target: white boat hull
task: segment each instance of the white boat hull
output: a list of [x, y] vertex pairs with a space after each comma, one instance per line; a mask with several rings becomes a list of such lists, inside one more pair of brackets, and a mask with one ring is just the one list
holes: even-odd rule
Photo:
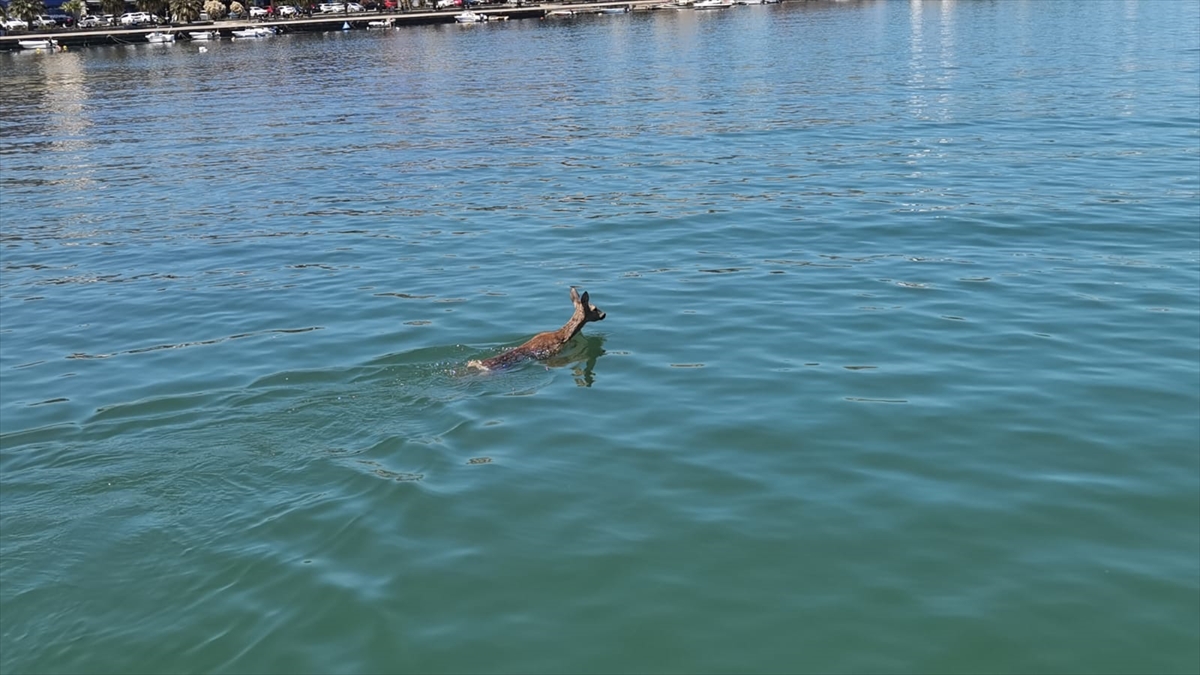
[[22, 49], [39, 50], [51, 50], [57, 48], [58, 44], [57, 41], [48, 39], [40, 39], [36, 40], [19, 40], [18, 43]]
[[252, 28], [232, 31], [232, 36], [236, 38], [257, 38], [273, 36], [275, 33], [273, 29], [262, 27], [255, 28]]

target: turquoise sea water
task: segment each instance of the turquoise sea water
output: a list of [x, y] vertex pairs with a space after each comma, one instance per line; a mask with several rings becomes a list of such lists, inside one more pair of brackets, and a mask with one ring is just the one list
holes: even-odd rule
[[[87, 48], [59, 54], [0, 53], [0, 671], [6, 673], [763, 672], [1194, 673], [1200, 670], [1200, 9], [1195, 2], [1129, 0], [1108, 2], [820, 2], [312, 35], [234, 42]], [[609, 314], [552, 361], [486, 375], [464, 366], [566, 321], [574, 284]]]

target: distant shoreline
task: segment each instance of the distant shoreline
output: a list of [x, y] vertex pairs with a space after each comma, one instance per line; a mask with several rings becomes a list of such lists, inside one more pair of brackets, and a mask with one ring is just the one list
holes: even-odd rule
[[[455, 23], [455, 15], [463, 12], [462, 7], [452, 9], [428, 11], [408, 11], [362, 12], [351, 14], [328, 14], [282, 19], [248, 19], [175, 24], [130, 28], [105, 27], [56, 31], [32, 31], [19, 34], [0, 36], [0, 50], [19, 50], [21, 40], [55, 40], [65, 48], [112, 44], [144, 43], [146, 34], [158, 32], [186, 33], [217, 30], [225, 37], [229, 37], [232, 31], [255, 27], [272, 27], [284, 33], [295, 32], [322, 32], [342, 30], [347, 23], [351, 29], [366, 29], [371, 22], [388, 21], [395, 27], [447, 23]], [[603, 8], [628, 7], [632, 10], [650, 10], [664, 4], [669, 4], [671, 0], [624, 0], [619, 1], [556, 3], [484, 6], [471, 8], [477, 13], [499, 18], [512, 19], [540, 18], [555, 10], [573, 10], [582, 13], [597, 12]]]

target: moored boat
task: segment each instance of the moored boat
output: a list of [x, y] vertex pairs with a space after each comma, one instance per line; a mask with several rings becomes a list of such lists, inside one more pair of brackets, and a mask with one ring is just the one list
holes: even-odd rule
[[157, 31], [146, 34], [147, 42], [157, 44], [174, 42], [176, 37], [176, 33], [166, 32], [159, 32]]
[[32, 39], [30, 40], [19, 40], [18, 44], [22, 49], [37, 50], [53, 50], [58, 48], [58, 41], [53, 39]]
[[232, 31], [232, 36], [236, 38], [258, 38], [271, 36], [275, 34], [274, 28], [261, 27], [256, 27]]
[[693, 5], [694, 9], [698, 10], [727, 8], [732, 6], [732, 0], [697, 0]]
[[475, 12], [470, 10], [467, 10], [454, 16], [455, 20], [459, 23], [465, 23], [463, 24], [486, 22], [488, 19], [487, 15]]
[[194, 41], [210, 41], [219, 39], [219, 33], [213, 29], [209, 31], [193, 31], [188, 33], [189, 38]]

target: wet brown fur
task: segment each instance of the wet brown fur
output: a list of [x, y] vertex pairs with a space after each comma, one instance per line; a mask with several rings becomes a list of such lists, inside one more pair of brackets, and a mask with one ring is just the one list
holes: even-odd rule
[[574, 286], [570, 290], [574, 311], [573, 315], [565, 325], [557, 330], [540, 333], [521, 345], [494, 357], [482, 361], [474, 360], [468, 362], [468, 366], [488, 370], [493, 370], [506, 367], [527, 359], [544, 359], [557, 353], [578, 333], [586, 323], [604, 320], [606, 314], [590, 303], [588, 293], [578, 294]]

